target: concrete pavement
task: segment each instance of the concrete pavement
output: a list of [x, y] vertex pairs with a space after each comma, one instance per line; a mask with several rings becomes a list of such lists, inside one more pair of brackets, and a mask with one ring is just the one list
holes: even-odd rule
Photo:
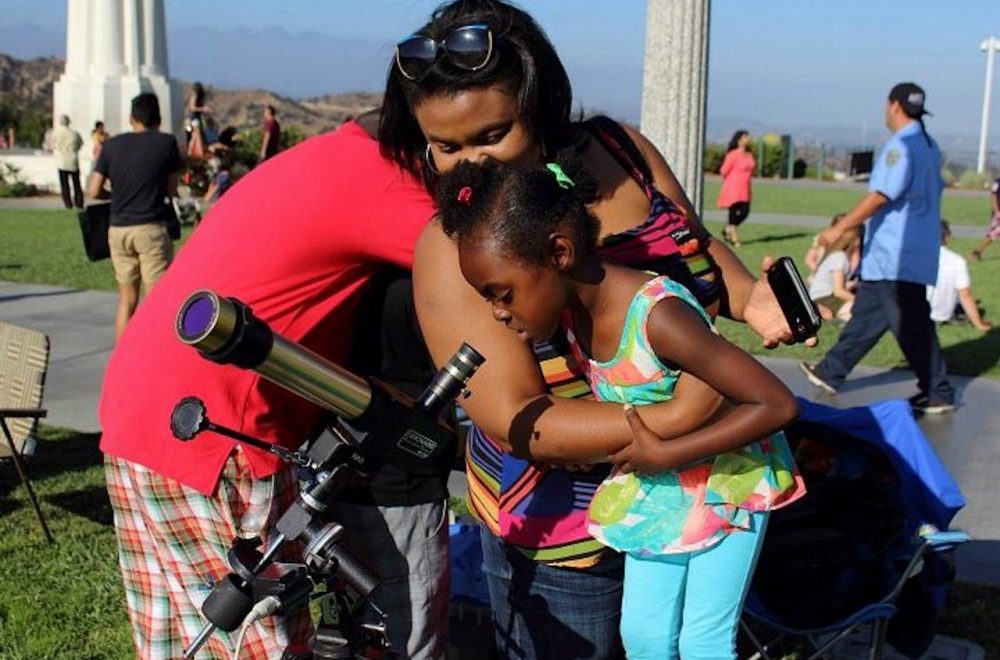
[[[52, 350], [44, 403], [49, 412], [48, 423], [90, 432], [99, 431], [96, 408], [104, 366], [113, 346], [113, 321], [117, 296], [112, 293], [0, 282], [0, 320], [34, 328], [49, 334]], [[968, 502], [954, 524], [969, 531], [975, 540], [960, 549], [958, 575], [961, 580], [1000, 585], [1000, 507], [996, 507], [997, 495], [995, 472], [1000, 461], [1000, 379], [954, 377], [961, 403], [955, 414], [921, 419], [919, 423], [940, 456], [960, 485]], [[915, 380], [910, 371], [857, 367], [842, 392], [835, 397], [822, 394], [805, 380], [794, 360], [765, 357], [762, 361], [799, 395], [838, 407], [856, 406], [880, 400], [906, 398], [915, 392]], [[463, 478], [456, 473], [452, 483], [455, 494], [464, 489]]]

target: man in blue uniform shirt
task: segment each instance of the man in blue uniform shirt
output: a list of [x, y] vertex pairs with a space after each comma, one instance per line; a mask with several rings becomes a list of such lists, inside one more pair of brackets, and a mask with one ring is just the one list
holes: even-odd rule
[[886, 125], [893, 134], [881, 152], [871, 175], [868, 195], [837, 224], [819, 235], [819, 244], [828, 245], [849, 229], [866, 223], [861, 265], [861, 279], [851, 317], [834, 346], [819, 364], [801, 363], [801, 368], [811, 383], [834, 394], [851, 370], [888, 330], [892, 331], [918, 380], [919, 393], [909, 400], [916, 411], [927, 413], [947, 413], [954, 409], [954, 390], [947, 379], [946, 368], [926, 298], [926, 286], [936, 282], [938, 263], [938, 240], [940, 236], [941, 158], [938, 146], [926, 132], [923, 121], [925, 94], [915, 83], [900, 83], [891, 89], [885, 111]]

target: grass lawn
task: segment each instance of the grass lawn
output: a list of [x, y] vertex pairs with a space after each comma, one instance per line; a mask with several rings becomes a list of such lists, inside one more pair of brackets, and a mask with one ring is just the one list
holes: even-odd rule
[[[108, 501], [96, 435], [42, 426], [39, 450], [28, 468], [56, 543], [46, 544], [24, 490], [9, 463], [0, 464], [0, 579], [0, 656], [6, 660], [100, 660], [133, 657]], [[1000, 608], [1000, 588], [958, 583], [951, 586], [944, 614], [937, 629], [939, 633], [976, 642], [986, 648], [986, 658], [1000, 657], [1000, 628], [996, 627], [995, 614]]]
[[[84, 253], [81, 232], [75, 211], [63, 210], [0, 210], [0, 280], [28, 283], [56, 285], [80, 289], [116, 291], [110, 259], [94, 263], [88, 261]], [[184, 227], [182, 237], [186, 237], [192, 229]]]
[[[848, 211], [859, 202], [865, 192], [860, 187], [855, 190], [836, 187], [797, 187], [777, 183], [764, 179], [754, 179], [753, 184], [753, 195], [752, 210], [749, 222], [753, 223], [753, 212], [831, 217], [837, 213]], [[945, 190], [942, 205], [942, 216], [957, 225], [974, 225], [985, 226], [989, 224], [991, 207], [988, 194], [985, 190], [979, 195], [959, 194], [955, 191]], [[705, 179], [704, 207], [706, 211], [715, 209], [715, 203], [721, 183], [717, 177]]]
[[[950, 374], [1000, 378], [1000, 329], [996, 328], [984, 334], [964, 323], [939, 326], [938, 335], [944, 351]], [[813, 237], [812, 229], [783, 226], [770, 226], [756, 224], [750, 221], [740, 229], [742, 245], [735, 251], [754, 273], [759, 272], [760, 259], [765, 255], [792, 256], [803, 270], [803, 259]], [[841, 327], [831, 322], [824, 323], [820, 333], [820, 346], [814, 350], [801, 345], [768, 350], [761, 348], [759, 338], [745, 324], [719, 319], [719, 328], [727, 338], [751, 353], [788, 358], [818, 360], [835, 341]], [[970, 262], [974, 294], [986, 311], [985, 320], [1000, 324], [997, 306], [1000, 302], [1000, 249], [997, 253], [987, 252], [983, 262]], [[880, 367], [905, 367], [906, 362], [892, 335], [887, 333], [871, 352], [863, 359], [862, 364]], [[977, 239], [952, 239], [951, 248], [964, 255], [975, 246]], [[721, 235], [722, 224], [709, 222], [709, 226], [714, 235]]]

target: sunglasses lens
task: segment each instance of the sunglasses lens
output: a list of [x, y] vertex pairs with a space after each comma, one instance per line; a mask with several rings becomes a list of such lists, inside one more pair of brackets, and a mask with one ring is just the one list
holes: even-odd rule
[[450, 61], [460, 68], [471, 70], [477, 69], [485, 65], [491, 55], [491, 42], [489, 30], [486, 26], [468, 26], [454, 31], [445, 39], [444, 46]]
[[427, 37], [413, 36], [397, 44], [396, 58], [398, 67], [403, 75], [410, 79], [418, 78], [424, 74], [434, 62], [437, 52], [437, 44], [434, 40]]

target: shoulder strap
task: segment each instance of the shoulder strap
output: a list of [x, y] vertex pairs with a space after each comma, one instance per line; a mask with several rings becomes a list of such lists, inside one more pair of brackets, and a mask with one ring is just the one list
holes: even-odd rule
[[610, 152], [623, 167], [643, 186], [652, 185], [653, 181], [651, 170], [642, 152], [619, 123], [606, 116], [600, 115], [585, 120], [584, 125]]

